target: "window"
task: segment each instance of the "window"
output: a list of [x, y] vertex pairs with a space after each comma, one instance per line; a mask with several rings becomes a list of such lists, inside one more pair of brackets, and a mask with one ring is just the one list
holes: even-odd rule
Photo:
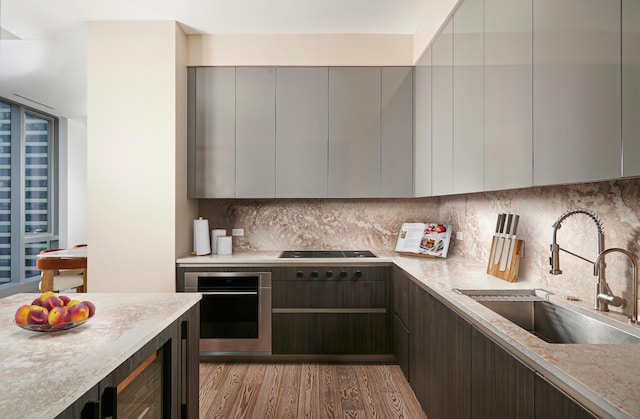
[[57, 170], [55, 151], [57, 123], [56, 118], [27, 108], [21, 105], [0, 99], [0, 284], [25, 282], [39, 277], [40, 273], [35, 267], [36, 257], [42, 249], [58, 246], [57, 232], [55, 182]]

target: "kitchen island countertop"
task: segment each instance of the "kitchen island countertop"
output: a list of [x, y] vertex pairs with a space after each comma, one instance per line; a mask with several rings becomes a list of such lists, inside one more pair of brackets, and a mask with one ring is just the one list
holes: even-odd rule
[[286, 265], [318, 265], [358, 263], [392, 265], [399, 267], [418, 284], [501, 345], [524, 363], [598, 415], [605, 418], [640, 418], [640, 344], [553, 344], [547, 343], [529, 333], [467, 296], [458, 293], [453, 289], [525, 289], [542, 288], [553, 293], [549, 300], [588, 311], [633, 333], [640, 337], [640, 326], [626, 325], [626, 317], [618, 313], [593, 312], [591, 301], [566, 301], [566, 291], [542, 287], [523, 279], [510, 283], [486, 274], [486, 264], [453, 255], [443, 260], [401, 256], [393, 251], [374, 251], [378, 258], [294, 259], [278, 259], [280, 252], [240, 252], [227, 256], [210, 255], [185, 257], [177, 260], [178, 267], [230, 266], [259, 266], [274, 267]]
[[28, 304], [40, 294], [18, 294], [0, 299], [0, 398], [0, 409], [3, 418], [53, 418], [61, 413], [116, 368], [197, 303], [202, 296], [198, 293], [164, 293], [70, 294], [75, 299], [92, 301], [96, 307], [96, 314], [84, 324], [72, 329], [58, 332], [35, 332], [22, 329], [14, 324], [14, 313], [21, 304]]

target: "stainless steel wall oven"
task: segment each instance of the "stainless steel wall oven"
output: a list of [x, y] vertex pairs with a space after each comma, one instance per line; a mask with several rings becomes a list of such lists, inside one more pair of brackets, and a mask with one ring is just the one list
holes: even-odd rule
[[254, 355], [271, 354], [271, 272], [184, 272], [184, 292], [200, 292], [203, 296], [200, 306], [200, 355], [212, 355], [241, 354]]

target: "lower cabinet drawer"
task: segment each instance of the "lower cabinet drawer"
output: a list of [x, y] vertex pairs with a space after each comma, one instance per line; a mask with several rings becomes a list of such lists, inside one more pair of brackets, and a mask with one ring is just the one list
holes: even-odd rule
[[272, 354], [384, 354], [389, 353], [387, 342], [387, 313], [273, 313], [272, 334], [273, 339], [272, 348]]

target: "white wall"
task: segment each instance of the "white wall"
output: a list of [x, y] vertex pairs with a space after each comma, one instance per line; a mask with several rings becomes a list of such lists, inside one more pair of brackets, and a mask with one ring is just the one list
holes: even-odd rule
[[187, 110], [187, 37], [179, 27], [176, 33], [176, 59], [175, 63], [176, 73], [176, 131], [175, 135], [176, 141], [175, 147], [176, 169], [175, 183], [176, 203], [175, 233], [176, 239], [175, 258], [183, 257], [191, 252], [193, 248], [193, 220], [198, 217], [199, 205], [199, 200], [195, 199], [191, 200], [187, 199]]
[[177, 120], [177, 91], [187, 86], [177, 86], [176, 64], [177, 44], [176, 32], [180, 30], [174, 21], [103, 21], [88, 23], [88, 154], [88, 176], [87, 237], [89, 245], [88, 286], [90, 292], [171, 292], [175, 289], [176, 226], [176, 155], [178, 127], [186, 126]]
[[296, 34], [294, 35], [193, 35], [188, 37], [188, 66], [255, 65], [332, 66], [398, 66], [413, 65], [412, 55], [413, 35], [361, 34]]

